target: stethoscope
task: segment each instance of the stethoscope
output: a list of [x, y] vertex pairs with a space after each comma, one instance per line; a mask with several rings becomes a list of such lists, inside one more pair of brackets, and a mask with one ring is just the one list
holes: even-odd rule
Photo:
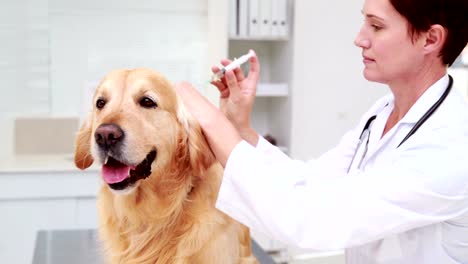
[[[408, 139], [421, 127], [423, 123], [427, 121], [431, 115], [435, 112], [440, 105], [441, 105], [448, 95], [452, 87], [453, 82], [453, 78], [449, 74], [449, 82], [445, 91], [441, 96], [416, 123], [414, 126], [408, 133], [405, 137], [399, 144], [397, 148], [399, 147]], [[366, 139], [365, 147], [361, 156], [360, 162], [357, 167], [359, 169], [361, 166], [367, 151], [370, 137], [370, 127], [372, 123], [376, 118], [378, 116], [374, 115], [369, 118], [365, 124], [361, 133], [359, 139], [357, 146], [348, 168], [348, 174], [353, 164], [359, 150], [361, 146], [365, 139]]]

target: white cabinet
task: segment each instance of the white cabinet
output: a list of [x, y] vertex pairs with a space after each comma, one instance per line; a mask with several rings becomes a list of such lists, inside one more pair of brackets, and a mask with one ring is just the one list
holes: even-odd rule
[[71, 229], [75, 227], [75, 201], [72, 199], [24, 199], [26, 200], [17, 199], [13, 200], [4, 200], [0, 201], [0, 210], [2, 214], [0, 221], [0, 262], [5, 263], [27, 264], [31, 263], [35, 246], [36, 231], [46, 229]]
[[33, 258], [36, 235], [39, 230], [76, 229], [88, 229], [97, 227], [96, 197], [100, 184], [100, 180], [98, 176], [98, 170], [94, 168], [83, 172], [75, 168], [70, 158], [55, 158], [49, 156], [40, 158], [23, 158], [0, 161], [0, 185], [3, 189], [0, 193], [0, 263], [30, 264]]
[[96, 205], [96, 196], [90, 196], [88, 197], [78, 197], [75, 199], [76, 203], [76, 225], [78, 229], [93, 229], [97, 228], [98, 220], [98, 213]]
[[[254, 0], [250, 1], [237, 1], [237, 6], [231, 2], [228, 8], [229, 18], [229, 32], [228, 57], [232, 59], [247, 53], [251, 49], [255, 50], [259, 59], [261, 66], [260, 82], [257, 88], [257, 96], [252, 115], [252, 125], [262, 136], [269, 135], [276, 139], [277, 145], [287, 152], [290, 144], [290, 115], [291, 111], [290, 88], [290, 79], [292, 67], [292, 35], [289, 30], [292, 13], [293, 0]], [[273, 23], [281, 24], [288, 30], [275, 31]], [[247, 63], [243, 68], [245, 72], [249, 72]], [[268, 25], [265, 30], [264, 22]], [[284, 15], [275, 15], [279, 13]]]
[[[269, 135], [275, 139], [277, 144], [283, 151], [288, 152], [290, 143], [291, 109], [290, 91], [291, 91], [290, 79], [292, 68], [292, 43], [293, 37], [289, 26], [292, 19], [292, 13], [293, 0], [256, 0], [242, 1], [230, 1], [228, 8], [229, 31], [228, 38], [228, 58], [233, 59], [245, 54], [251, 49], [255, 50], [261, 65], [260, 81], [257, 87], [257, 95], [252, 114], [252, 126], [261, 136]], [[276, 260], [280, 262], [286, 259], [285, 251], [286, 246], [281, 243], [252, 230], [252, 236], [264, 249], [274, 255]], [[284, 27], [288, 27], [287, 31], [283, 29], [280, 34], [271, 29], [273, 25], [266, 29], [261, 27], [264, 22], [271, 23], [276, 19], [274, 14], [280, 5]], [[241, 68], [247, 73], [250, 65], [244, 64]]]

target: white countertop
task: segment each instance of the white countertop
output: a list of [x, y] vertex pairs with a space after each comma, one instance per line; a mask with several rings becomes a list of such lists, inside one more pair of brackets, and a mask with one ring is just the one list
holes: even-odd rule
[[[73, 154], [56, 154], [54, 155], [18, 155], [4, 158], [0, 158], [0, 174], [4, 173], [41, 172], [82, 172], [74, 165], [74, 158]], [[86, 171], [98, 172], [100, 169], [98, 165], [93, 164], [90, 168], [86, 169]]]
[[0, 184], [3, 190], [0, 194], [0, 200], [5, 199], [56, 199], [66, 197], [95, 197], [102, 182], [100, 175], [100, 169], [99, 165], [94, 165], [85, 170], [80, 170], [74, 166], [73, 154], [64, 154], [62, 155], [19, 155], [6, 158], [0, 159]]

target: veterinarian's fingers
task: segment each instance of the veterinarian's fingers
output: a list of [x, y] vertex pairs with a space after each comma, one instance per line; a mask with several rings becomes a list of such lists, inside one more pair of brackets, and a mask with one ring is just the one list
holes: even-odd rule
[[[220, 67], [216, 66], [212, 66], [212, 68], [211, 69], [214, 74], [218, 73], [221, 69]], [[221, 60], [221, 64], [224, 66], [226, 66], [231, 61], [227, 60]], [[220, 78], [220, 80], [224, 85], [224, 86], [228, 85], [226, 83], [225, 76], [224, 76]]]
[[239, 99], [241, 95], [240, 93], [241, 93], [238, 81], [235, 75], [232, 71], [227, 71], [225, 74], [227, 85], [229, 89], [230, 93], [230, 94], [233, 98], [231, 99], [237, 100]]
[[231, 60], [226, 59], [222, 59], [221, 62], [222, 65], [225, 66], [226, 66], [232, 62]]
[[255, 54], [255, 56], [252, 56], [249, 61], [250, 63], [250, 69], [247, 78], [251, 81], [258, 82], [260, 74], [260, 64], [256, 53], [252, 50]]
[[225, 84], [221, 81], [214, 81], [210, 83], [219, 89], [220, 94], [221, 98], [225, 98], [229, 97], [229, 90]]
[[216, 73], [221, 69], [217, 66], [212, 66], [211, 71], [214, 73]]
[[[218, 73], [220, 70], [221, 69], [217, 66], [212, 66], [212, 68], [211, 69], [214, 74]], [[222, 84], [223, 83], [224, 86], [226, 86], [225, 84], [225, 80], [224, 76], [219, 80]], [[213, 82], [216, 82], [214, 81], [210, 82], [213, 84]]]
[[[237, 81], [242, 81], [246, 78], [245, 77], [243, 70], [239, 67], [233, 70], [235, 74], [237, 79], [239, 80]], [[224, 67], [225, 66], [232, 62], [233, 61], [227, 60], [222, 60], [221, 63]]]
[[211, 81], [210, 83], [216, 87], [217, 87], [220, 92], [221, 92], [226, 89], [227, 89], [227, 88], [222, 81]]
[[242, 69], [243, 68], [238, 67], [240, 68], [235, 68], [234, 71], [235, 74], [237, 79], [239, 82], [244, 80], [245, 78], [244, 73]]

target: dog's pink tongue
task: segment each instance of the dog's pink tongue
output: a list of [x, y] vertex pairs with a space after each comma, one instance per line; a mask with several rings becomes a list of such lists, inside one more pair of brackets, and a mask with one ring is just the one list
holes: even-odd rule
[[102, 168], [102, 174], [105, 182], [109, 184], [111, 184], [121, 182], [127, 178], [129, 174], [130, 167], [128, 166], [115, 167], [111, 167], [104, 165]]

